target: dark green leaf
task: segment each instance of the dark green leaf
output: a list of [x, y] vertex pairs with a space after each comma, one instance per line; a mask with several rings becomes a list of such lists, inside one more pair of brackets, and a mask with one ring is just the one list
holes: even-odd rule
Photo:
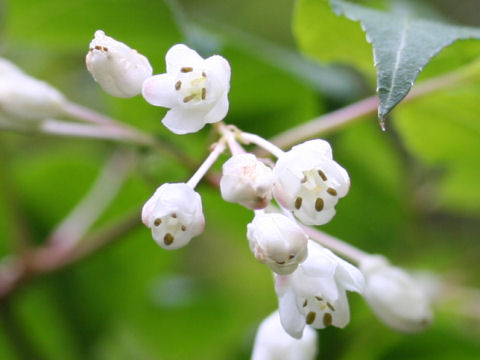
[[369, 42], [373, 45], [374, 61], [377, 68], [377, 90], [379, 94], [380, 103], [378, 111], [379, 118], [383, 122], [386, 116], [408, 93], [419, 74], [432, 58], [436, 55], [445, 47], [460, 39], [480, 38], [480, 29], [468, 27], [462, 27], [414, 18], [405, 14], [400, 15], [371, 9], [339, 0], [332, 0], [331, 4], [334, 11], [339, 15], [343, 15], [352, 20], [360, 22]]

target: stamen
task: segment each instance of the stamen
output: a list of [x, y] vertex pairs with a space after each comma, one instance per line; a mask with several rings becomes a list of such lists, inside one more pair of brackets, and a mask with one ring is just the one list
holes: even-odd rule
[[323, 298], [318, 296], [315, 296], [315, 298], [319, 301], [323, 301]]
[[193, 70], [193, 68], [191, 67], [182, 67], [181, 70], [182, 73], [186, 73], [194, 71]]
[[206, 88], [202, 88], [202, 92], [201, 96], [202, 100], [205, 100], [206, 98]]
[[335, 309], [332, 304], [331, 305], [328, 301], [327, 303], [327, 306], [333, 311], [335, 311]]
[[106, 52], [108, 52], [108, 48], [107, 47], [103, 47], [103, 50]]
[[96, 47], [95, 45], [95, 49], [98, 50], [102, 50], [102, 46], [97, 45]]
[[303, 200], [301, 197], [297, 197], [295, 201], [295, 204], [294, 205], [297, 210], [301, 208]]
[[175, 88], [177, 91], [180, 90], [182, 84], [181, 81], [177, 81], [175, 85]]
[[176, 213], [172, 213], [171, 216], [173, 218], [177, 218], [177, 214]]
[[322, 170], [318, 170], [318, 173], [320, 177], [321, 177], [323, 181], [327, 181], [327, 177], [323, 171]]
[[327, 327], [332, 325], [332, 321], [333, 319], [331, 314], [329, 313], [325, 313], [323, 317], [323, 325], [324, 323], [325, 327]]
[[173, 235], [172, 235], [169, 233], [167, 233], [164, 237], [164, 243], [167, 245], [171, 245], [173, 243], [174, 239]]
[[202, 72], [202, 75], [205, 79], [207, 76], [205, 72]]
[[316, 315], [316, 313], [314, 312], [309, 312], [306, 317], [306, 324], [310, 325], [311, 324], [315, 321]]
[[183, 101], [185, 103], [189, 102], [190, 101], [195, 98], [195, 94], [191, 94], [193, 95], [190, 95], [184, 98]]
[[328, 193], [333, 196], [337, 196], [337, 191], [334, 189], [330, 187], [327, 189], [327, 191]]
[[290, 255], [289, 255], [288, 259], [290, 260], [294, 258], [296, 256], [292, 254]]
[[306, 298], [302, 306], [305, 307], [308, 305], [308, 301]]
[[317, 198], [315, 202], [315, 210], [319, 212], [323, 210], [324, 204], [324, 202], [322, 198]]
[[281, 262], [276, 261], [277, 264], [281, 265], [285, 264], [285, 261], [281, 261]]
[[184, 225], [182, 225], [181, 228], [182, 231], [186, 231], [186, 226]]
[[307, 182], [307, 176], [304, 176], [301, 181], [302, 184]]
[[154, 221], [154, 225], [157, 226], [161, 225], [162, 221], [161, 218], [156, 218]]

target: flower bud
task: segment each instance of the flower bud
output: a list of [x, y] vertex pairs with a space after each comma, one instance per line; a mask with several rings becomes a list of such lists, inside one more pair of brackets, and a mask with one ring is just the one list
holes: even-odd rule
[[399, 268], [389, 265], [386, 259], [380, 256], [372, 256], [367, 258], [360, 263], [360, 268], [364, 275], [366, 280], [365, 290], [363, 295], [372, 309], [379, 319], [383, 321], [386, 325], [398, 331], [411, 333], [425, 330], [430, 324], [433, 318], [428, 295], [425, 289], [411, 275]]
[[332, 149], [327, 141], [316, 139], [295, 146], [279, 158], [273, 170], [275, 179], [274, 196], [281, 205], [294, 213], [296, 217], [306, 225], [321, 225], [330, 221], [335, 214], [335, 206], [340, 198], [344, 197], [349, 190], [350, 182], [347, 172], [332, 159]]
[[91, 41], [88, 53], [86, 57], [86, 65], [88, 70], [92, 75], [95, 81], [108, 93], [114, 96], [125, 98], [132, 97], [140, 94], [144, 80], [151, 76], [153, 72], [152, 68], [147, 58], [125, 44], [105, 35], [103, 31], [99, 30], [95, 32], [95, 38]]
[[276, 360], [280, 359], [285, 360], [311, 360], [315, 359], [317, 352], [317, 332], [310, 327], [306, 328], [301, 339], [297, 339], [292, 337], [286, 333], [281, 324], [278, 310], [265, 319], [261, 324], [258, 329], [253, 349], [251, 360]]
[[233, 156], [227, 161], [223, 165], [222, 177], [220, 183], [220, 187], [222, 198], [227, 201], [238, 203], [250, 209], [258, 209], [265, 208], [270, 201], [272, 196], [271, 191], [273, 184], [273, 179], [272, 170], [260, 161], [252, 154], [238, 154]]
[[169, 250], [176, 249], [184, 246], [189, 243], [192, 238], [203, 232], [205, 222], [200, 195], [189, 186], [184, 183], [167, 183], [160, 186], [149, 200], [144, 205], [142, 211], [142, 220], [144, 224], [152, 230], [152, 235], [155, 241], [163, 248]]
[[273, 213], [257, 213], [252, 221], [247, 227], [247, 237], [249, 241], [250, 248], [259, 261], [269, 266], [272, 270], [278, 274], [289, 274], [293, 272], [300, 263], [304, 261], [307, 255], [307, 247], [308, 237], [298, 225], [287, 217], [281, 214]]
[[43, 119], [56, 116], [63, 111], [65, 100], [64, 96], [57, 90], [45, 82], [38, 80], [27, 75], [14, 64], [4, 59], [0, 59], [0, 113], [2, 113], [8, 118], [31, 119]]

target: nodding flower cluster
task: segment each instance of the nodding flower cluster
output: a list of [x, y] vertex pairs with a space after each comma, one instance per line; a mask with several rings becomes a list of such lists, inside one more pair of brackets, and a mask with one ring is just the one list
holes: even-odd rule
[[[347, 195], [351, 183], [347, 171], [334, 160], [331, 147], [327, 141], [318, 139], [304, 142], [285, 152], [261, 137], [219, 123], [215, 127], [221, 136], [210, 154], [190, 180], [185, 183], [162, 184], [143, 207], [142, 220], [151, 230], [154, 239], [163, 249], [172, 250], [185, 246], [203, 231], [205, 222], [200, 195], [193, 189], [227, 147], [232, 155], [223, 165], [222, 175], [219, 185], [222, 198], [229, 202], [237, 203], [254, 211], [253, 220], [247, 226], [247, 237], [251, 251], [259, 262], [268, 266], [274, 272], [275, 288], [279, 302], [279, 311], [267, 319], [260, 327], [254, 350], [253, 359], [274, 359], [273, 352], [280, 350], [289, 359], [312, 359], [315, 355], [315, 333], [308, 326], [319, 329], [330, 326], [343, 327], [347, 325], [350, 317], [346, 291], [364, 292], [367, 300], [382, 321], [400, 331], [418, 331], [430, 322], [431, 316], [428, 302], [421, 287], [404, 272], [388, 265], [387, 261], [372, 261], [378, 257], [365, 254], [362, 259], [350, 259], [360, 264], [360, 269], [347, 262], [309, 237], [305, 231], [305, 226], [326, 224], [334, 217], [339, 199]], [[225, 118], [229, 107], [228, 97], [231, 71], [227, 60], [217, 54], [205, 59], [183, 44], [174, 45], [166, 54], [166, 73], [152, 76], [152, 69], [146, 57], [122, 43], [107, 36], [101, 31], [97, 31], [87, 56], [87, 68], [104, 90], [115, 96], [128, 97], [140, 94], [152, 105], [170, 108], [161, 122], [176, 135], [197, 132], [208, 123], [217, 123]], [[274, 164], [245, 151], [243, 145], [252, 143], [262, 147], [278, 159]]]

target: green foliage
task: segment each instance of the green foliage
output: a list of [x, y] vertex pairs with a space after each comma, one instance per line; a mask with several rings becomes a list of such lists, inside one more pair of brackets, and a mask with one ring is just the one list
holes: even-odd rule
[[[146, 104], [141, 98], [115, 99], [103, 93], [84, 68], [84, 56], [94, 31], [100, 28], [149, 56], [156, 73], [163, 72], [165, 51], [176, 42], [195, 44], [207, 55], [218, 53], [228, 58], [232, 67], [231, 107], [226, 121], [267, 138], [367, 94], [376, 77], [372, 51], [359, 24], [335, 14], [326, 0], [297, 0], [293, 26], [297, 44], [311, 59], [303, 60], [293, 47], [289, 29], [291, 1], [267, 1], [247, 0], [233, 3], [216, 0], [178, 2], [186, 11], [161, 1], [107, 0], [61, 1], [10, 0], [2, 11], [2, 55], [15, 61], [28, 72], [55, 85], [72, 100], [98, 110], [172, 143], [198, 163], [204, 158], [212, 138], [208, 128], [195, 135], [173, 136], [159, 122], [166, 111]], [[256, 326], [277, 304], [270, 271], [252, 257], [244, 234], [253, 214], [242, 207], [222, 201], [217, 190], [200, 184], [207, 223], [205, 232], [186, 248], [171, 253], [160, 249], [152, 240], [148, 229], [140, 226], [116, 239], [113, 244], [83, 261], [28, 283], [11, 300], [12, 313], [35, 360], [183, 359], [216, 360], [249, 358]], [[461, 82], [397, 107], [392, 113], [392, 126], [383, 133], [370, 116], [329, 137], [337, 161], [347, 169], [353, 182], [349, 195], [338, 203], [336, 218], [322, 229], [367, 251], [385, 254], [396, 264], [469, 275], [473, 282], [479, 280], [478, 244], [480, 129], [478, 72], [461, 73]], [[1, 132], [0, 137], [0, 255], [13, 252], [15, 225], [9, 194], [15, 193], [32, 242], [40, 246], [53, 228], [81, 200], [118, 144], [92, 140], [68, 139]], [[412, 19], [403, 48], [397, 40], [405, 24], [404, 17], [394, 17], [382, 11], [391, 7], [387, 0], [356, 1], [363, 6], [334, 1], [336, 10], [362, 22], [373, 44], [379, 72], [383, 115], [407, 93], [421, 68], [420, 81], [456, 71], [480, 56], [480, 41], [462, 41], [446, 48], [429, 62], [439, 49], [455, 39], [477, 34], [475, 30]], [[320, 332], [320, 359], [400, 359], [404, 358], [475, 359], [478, 354], [478, 328], [458, 317], [441, 314], [431, 330], [413, 337], [395, 333], [378, 322], [358, 295], [352, 299], [352, 321], [345, 330], [329, 329]], [[136, 153], [137, 161], [115, 201], [94, 225], [94, 230], [138, 209], [160, 183], [185, 181], [192, 172], [164, 153], [122, 145]], [[19, 360], [23, 351], [11, 341], [11, 326], [0, 318], [0, 359]], [[365, 77], [367, 84], [343, 69], [346, 64]], [[409, 11], [419, 5], [432, 10], [425, 2], [408, 1]], [[442, 308], [448, 314], [457, 308], [455, 304]], [[393, 8], [405, 7], [406, 1], [398, 1]], [[331, 69], [325, 62], [343, 64]]]

